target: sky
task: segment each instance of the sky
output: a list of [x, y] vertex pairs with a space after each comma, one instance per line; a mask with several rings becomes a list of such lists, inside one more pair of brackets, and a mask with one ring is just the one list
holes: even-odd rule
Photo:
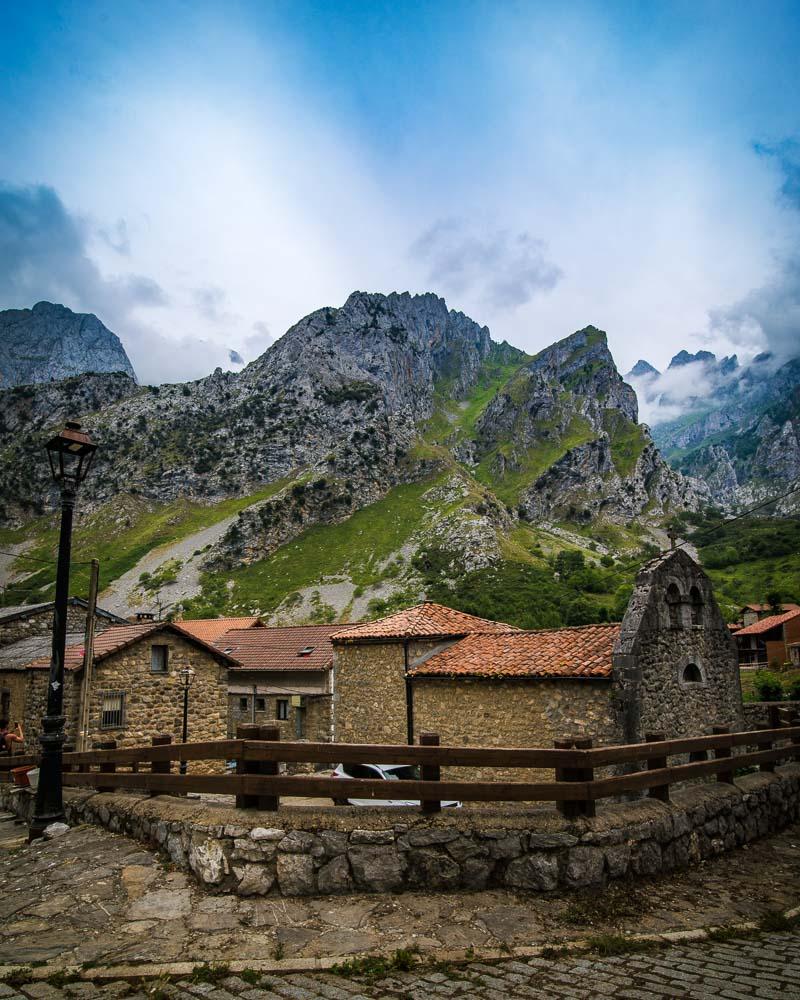
[[641, 356], [662, 370], [680, 348], [738, 352], [743, 361], [766, 348], [785, 358], [800, 351], [800, 7], [796, 2], [607, 0], [596, 2], [275, 0], [80, 0], [5, 0], [0, 6], [0, 308], [24, 308], [44, 298], [95, 314], [121, 338], [142, 381], [155, 383], [201, 377], [218, 365], [235, 370], [317, 307], [342, 305], [352, 290], [435, 292], [504, 339], [532, 353], [590, 323], [604, 330], [623, 373]]

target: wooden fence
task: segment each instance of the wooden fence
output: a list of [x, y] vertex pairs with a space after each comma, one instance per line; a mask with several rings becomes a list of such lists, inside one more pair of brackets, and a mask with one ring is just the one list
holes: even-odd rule
[[[553, 748], [491, 748], [440, 746], [436, 734], [423, 734], [420, 745], [379, 745], [280, 741], [277, 727], [239, 726], [236, 739], [174, 744], [171, 736], [154, 737], [150, 747], [118, 748], [112, 741], [85, 752], [63, 753], [63, 785], [110, 791], [125, 789], [160, 794], [213, 793], [235, 795], [237, 807], [277, 810], [282, 796], [338, 799], [419, 800], [423, 812], [437, 812], [443, 799], [470, 802], [554, 802], [565, 815], [594, 815], [595, 801], [641, 791], [667, 802], [672, 784], [715, 775], [718, 782], [732, 783], [736, 771], [755, 767], [771, 772], [780, 761], [800, 760], [800, 720], [783, 711], [769, 728], [739, 732], [716, 726], [710, 735], [666, 740], [662, 734], [648, 733], [645, 743], [593, 747], [590, 739], [558, 740]], [[280, 764], [391, 764], [419, 766], [420, 779], [398, 781], [302, 774], [278, 774]], [[529, 781], [440, 780], [441, 767], [553, 769], [554, 781]], [[190, 774], [185, 771], [192, 761], [234, 762], [235, 774]], [[11, 769], [37, 763], [37, 756], [0, 757], [0, 780], [9, 781]], [[625, 773], [595, 778], [596, 770], [613, 768]], [[688, 762], [670, 764], [670, 758], [688, 756]], [[173, 764], [178, 762], [180, 773], [173, 773]]]

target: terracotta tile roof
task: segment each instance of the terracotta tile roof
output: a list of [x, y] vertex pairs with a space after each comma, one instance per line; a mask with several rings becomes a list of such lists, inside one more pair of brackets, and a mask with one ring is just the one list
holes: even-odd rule
[[522, 677], [580, 677], [603, 678], [611, 676], [613, 648], [620, 631], [620, 624], [614, 623], [523, 632], [491, 633], [472, 634], [411, 667], [410, 673], [415, 676], [469, 676], [489, 678]]
[[[743, 606], [741, 610], [751, 610], [759, 613], [770, 610], [772, 605], [761, 603], [751, 603]], [[781, 613], [800, 610], [800, 605], [793, 603], [781, 603], [779, 606], [781, 610]]]
[[788, 611], [782, 614], [770, 616], [743, 628], [736, 632], [736, 637], [743, 636], [760, 634], [782, 625], [786, 622], [800, 615], [800, 609]]
[[[182, 628], [180, 623], [161, 621], [110, 627], [95, 637], [94, 646], [94, 661], [98, 662], [115, 652], [132, 645], [149, 634], [160, 631], [169, 631], [180, 635], [209, 652], [218, 659], [224, 661], [229, 666], [237, 666], [239, 661], [212, 645], [198, 638]], [[84, 655], [84, 644], [80, 643], [66, 647], [64, 669], [75, 670], [82, 667]], [[50, 668], [50, 656], [33, 661], [29, 666], [36, 669]]]
[[454, 637], [467, 635], [477, 631], [489, 633], [520, 631], [513, 626], [473, 616], [433, 602], [425, 601], [413, 607], [384, 618], [350, 627], [336, 632], [333, 637], [334, 641], [362, 641], [385, 639]]
[[270, 627], [235, 629], [230, 630], [216, 640], [215, 645], [236, 659], [244, 670], [292, 670], [315, 671], [324, 670], [332, 665], [333, 649], [330, 639], [331, 635], [342, 628], [341, 624], [286, 627]]
[[246, 616], [244, 617], [214, 618], [210, 619], [182, 620], [177, 622], [183, 630], [188, 632], [198, 638], [210, 643], [215, 643], [218, 638], [226, 632], [232, 629], [243, 629], [252, 627], [261, 624], [260, 616]]

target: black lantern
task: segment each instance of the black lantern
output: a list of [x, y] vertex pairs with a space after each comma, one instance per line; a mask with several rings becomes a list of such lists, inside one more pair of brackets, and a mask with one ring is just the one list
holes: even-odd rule
[[80, 423], [73, 421], [67, 421], [65, 428], [47, 443], [46, 447], [53, 477], [56, 482], [76, 487], [82, 483], [88, 473], [97, 447], [86, 432], [82, 431]]

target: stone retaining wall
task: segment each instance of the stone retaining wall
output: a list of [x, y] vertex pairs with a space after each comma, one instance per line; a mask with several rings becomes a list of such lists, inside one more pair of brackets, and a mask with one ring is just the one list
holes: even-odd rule
[[[92, 822], [162, 849], [178, 867], [191, 871], [209, 890], [243, 895], [303, 896], [361, 892], [398, 892], [406, 890], [476, 890], [494, 886], [537, 891], [601, 886], [610, 879], [653, 874], [683, 868], [781, 829], [800, 818], [800, 764], [789, 764], [772, 773], [754, 773], [738, 779], [735, 785], [703, 784], [675, 792], [671, 804], [648, 798], [626, 803], [599, 804], [597, 817], [566, 820], [552, 807], [448, 810], [435, 817], [424, 817], [418, 811], [344, 808], [282, 807], [278, 813], [237, 810], [186, 799], [64, 790], [69, 823]], [[23, 815], [30, 813], [33, 796], [0, 785], [0, 804]]]
[[744, 730], [754, 729], [761, 725], [769, 724], [770, 720], [769, 714], [771, 707], [776, 706], [780, 708], [788, 708], [796, 711], [800, 711], [800, 701], [782, 701], [778, 702], [746, 702], [743, 704], [744, 720]]

